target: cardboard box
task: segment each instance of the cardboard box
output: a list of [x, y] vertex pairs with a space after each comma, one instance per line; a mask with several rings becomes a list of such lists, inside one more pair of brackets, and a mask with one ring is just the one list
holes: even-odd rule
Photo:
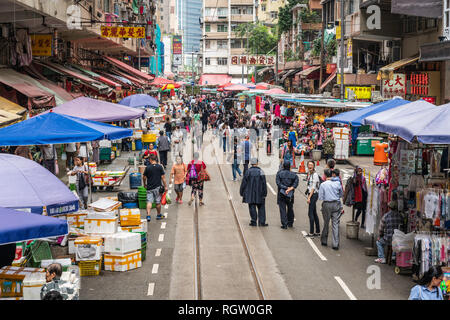
[[101, 260], [103, 240], [99, 237], [89, 236], [87, 237], [82, 237], [78, 238], [74, 241], [76, 261]]
[[5, 266], [0, 269], [0, 297], [23, 297], [23, 281], [26, 276], [32, 273], [43, 273], [45, 277], [46, 271], [42, 268], [14, 267], [16, 266]]
[[113, 235], [107, 236], [105, 237], [104, 246], [104, 252], [114, 254], [123, 254], [136, 251], [141, 248], [141, 238], [140, 234], [136, 233], [128, 232], [121, 232]]
[[100, 198], [100, 199], [93, 203], [89, 204], [89, 208], [91, 208], [96, 211], [100, 212], [104, 212], [113, 211], [119, 209], [121, 205], [121, 202], [105, 198]]
[[46, 274], [44, 273], [31, 273], [26, 276], [23, 281], [23, 299], [26, 300], [40, 300], [40, 295], [41, 289], [44, 284], [46, 284]]
[[86, 233], [91, 234], [113, 234], [117, 232], [118, 222], [117, 216], [115, 217], [114, 213], [101, 213], [95, 212], [97, 213], [89, 214], [85, 219], [85, 225], [84, 229]]
[[138, 251], [126, 254], [121, 255], [113, 254], [104, 254], [104, 265], [106, 271], [118, 271], [122, 272], [127, 271], [138, 268], [142, 266], [141, 256], [141, 252], [139, 249]]
[[140, 213], [140, 209], [121, 209], [120, 212], [120, 225], [123, 226], [136, 226], [140, 224], [141, 220]]

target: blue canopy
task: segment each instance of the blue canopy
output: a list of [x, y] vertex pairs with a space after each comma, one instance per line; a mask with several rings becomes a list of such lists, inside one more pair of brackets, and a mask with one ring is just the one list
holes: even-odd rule
[[440, 106], [436, 106], [423, 100], [418, 100], [401, 107], [383, 112], [369, 117], [364, 120], [365, 123], [373, 125], [373, 128], [378, 131], [394, 134], [410, 142], [416, 137], [418, 141], [427, 144], [450, 144], [450, 131], [447, 126], [450, 122], [450, 104]]
[[334, 123], [338, 123], [349, 124], [353, 126], [361, 126], [364, 119], [369, 116], [375, 114], [406, 104], [411, 102], [401, 99], [393, 99], [376, 104], [356, 110], [354, 110], [338, 114], [332, 117], [325, 119], [325, 122]]
[[58, 144], [99, 140], [107, 139], [114, 140], [132, 136], [133, 132], [132, 129], [127, 129], [107, 124], [51, 112], [39, 115], [15, 124], [0, 129], [0, 146], [38, 145], [47, 144]]
[[158, 108], [159, 107], [159, 103], [157, 99], [149, 95], [145, 94], [135, 94], [127, 97], [123, 99], [118, 103], [125, 106], [134, 107], [144, 107], [149, 106], [154, 108]]
[[53, 174], [45, 168], [36, 162], [23, 157], [9, 154], [0, 154], [0, 175], [2, 183], [0, 183], [0, 206], [15, 209], [24, 209], [33, 213], [42, 214], [45, 206], [48, 215], [53, 215], [64, 214], [77, 211], [79, 207], [79, 199], [66, 185]]
[[42, 238], [66, 235], [68, 232], [68, 226], [67, 221], [53, 217], [44, 216], [35, 214], [28, 213], [0, 207], [0, 245], [17, 242]]

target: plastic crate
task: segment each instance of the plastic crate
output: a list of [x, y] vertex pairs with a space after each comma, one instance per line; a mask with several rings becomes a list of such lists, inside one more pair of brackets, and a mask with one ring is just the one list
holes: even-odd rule
[[102, 259], [98, 260], [84, 261], [79, 261], [78, 264], [80, 272], [80, 276], [98, 276], [102, 267]]
[[147, 203], [142, 201], [139, 201], [139, 209], [146, 209]]
[[146, 254], [147, 246], [145, 245], [143, 246], [142, 246], [140, 250], [141, 252], [141, 261], [145, 261], [146, 259]]
[[42, 260], [46, 260], [53, 259], [50, 248], [49, 243], [45, 241], [37, 241], [30, 247], [31, 255], [29, 258], [28, 265], [31, 267], [35, 268], [39, 268]]

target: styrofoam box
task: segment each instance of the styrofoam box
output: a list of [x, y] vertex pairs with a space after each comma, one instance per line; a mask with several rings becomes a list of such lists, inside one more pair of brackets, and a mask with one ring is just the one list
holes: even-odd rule
[[40, 300], [40, 294], [42, 286], [46, 283], [46, 274], [44, 273], [37, 272], [35, 273], [31, 273], [25, 276], [24, 280], [23, 281], [23, 296], [24, 300]]
[[90, 213], [85, 219], [85, 224], [84, 229], [86, 233], [91, 234], [95, 233], [96, 234], [113, 234], [117, 232], [118, 220], [114, 213], [103, 213], [98, 212], [94, 213]]
[[41, 268], [47, 268], [50, 264], [54, 263], [58, 263], [61, 264], [62, 267], [70, 266], [71, 264], [71, 259], [69, 258], [65, 258], [63, 259], [54, 259], [42, 260], [41, 263]]
[[121, 232], [113, 235], [107, 236], [105, 237], [104, 246], [105, 253], [123, 254], [135, 251], [141, 249], [141, 238], [140, 234], [131, 232]]
[[141, 223], [137, 226], [122, 226], [118, 228], [119, 231], [128, 232], [144, 232], [142, 223]]
[[138, 225], [141, 219], [140, 216], [140, 209], [121, 209], [120, 212], [120, 222], [121, 226], [134, 226]]
[[80, 261], [99, 260], [101, 259], [102, 251], [102, 246], [103, 242], [102, 238], [90, 236], [91, 237], [85, 237], [79, 238], [75, 240], [75, 249], [76, 261]]
[[117, 254], [104, 254], [104, 265], [106, 271], [116, 271], [123, 272], [142, 267], [141, 255], [141, 251], [140, 250], [126, 254], [121, 255]]
[[146, 219], [141, 219], [142, 229], [141, 233], [142, 232], [148, 232], [148, 225], [147, 225], [148, 223]]

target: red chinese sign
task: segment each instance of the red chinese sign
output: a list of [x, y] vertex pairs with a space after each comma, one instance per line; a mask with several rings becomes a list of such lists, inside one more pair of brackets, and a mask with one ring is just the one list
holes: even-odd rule
[[231, 56], [231, 64], [234, 65], [256, 65], [267, 66], [274, 65], [275, 63], [275, 57], [273, 56], [268, 56], [262, 55], [258, 56], [254, 55], [247, 56], [247, 55], [235, 55]]
[[122, 27], [106, 26], [102, 26], [101, 29], [101, 35], [102, 37], [113, 38], [145, 38], [145, 27]]
[[422, 99], [430, 103], [435, 104], [436, 104], [436, 97], [423, 97]]
[[389, 99], [394, 97], [396, 96], [405, 97], [406, 93], [406, 75], [404, 74], [394, 74], [393, 76], [393, 80], [383, 80], [382, 85], [382, 96]]
[[422, 96], [428, 96], [429, 92], [429, 87], [430, 83], [429, 74], [427, 73], [414, 73], [410, 75], [410, 85], [408, 90], [408, 94]]

